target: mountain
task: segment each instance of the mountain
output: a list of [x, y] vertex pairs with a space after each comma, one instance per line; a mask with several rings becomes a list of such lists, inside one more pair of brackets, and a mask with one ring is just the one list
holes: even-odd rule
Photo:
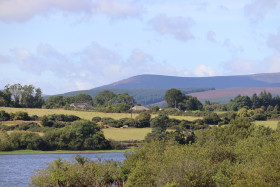
[[98, 89], [104, 89], [127, 88], [125, 89], [132, 88], [167, 88], [165, 89], [174, 88], [213, 88], [217, 89], [232, 88], [241, 88], [264, 87], [280, 87], [280, 73], [266, 73], [262, 74], [245, 75], [229, 76], [224, 76], [202, 77], [178, 77], [174, 76], [154, 75], [139, 75], [104, 86], [98, 87]]
[[[180, 89], [183, 93], [188, 94], [196, 92], [203, 92], [209, 90], [219, 89], [240, 88], [247, 88], [270, 87], [280, 87], [280, 73], [266, 73], [262, 74], [245, 75], [229, 76], [224, 76], [202, 77], [178, 77], [174, 76], [154, 75], [139, 75], [110, 84], [88, 90], [77, 91], [65, 93], [59, 95], [67, 96], [71, 96], [75, 95], [79, 93], [85, 93], [90, 95], [93, 97], [101, 91], [106, 89], [114, 92], [115, 93], [127, 93], [133, 96], [136, 100], [138, 102], [144, 105], [150, 105], [164, 100], [163, 98], [166, 91], [171, 88], [176, 88]], [[225, 96], [227, 101], [230, 96]]]

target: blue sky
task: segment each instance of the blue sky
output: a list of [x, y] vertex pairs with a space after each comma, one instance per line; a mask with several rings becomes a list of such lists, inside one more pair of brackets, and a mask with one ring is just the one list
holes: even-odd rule
[[238, 0], [234, 1], [224, 0], [136, 0], [34, 0], [0, 0], [0, 89], [6, 85], [15, 83], [30, 84], [41, 88], [44, 94], [55, 94], [84, 89], [89, 89], [140, 74], [155, 74], [179, 76], [212, 76], [280, 72], [280, 0]]

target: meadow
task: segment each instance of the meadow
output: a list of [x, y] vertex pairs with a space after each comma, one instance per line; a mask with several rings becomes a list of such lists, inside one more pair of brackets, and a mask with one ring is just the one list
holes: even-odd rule
[[[28, 108], [18, 108], [4, 107], [0, 107], [0, 110], [3, 110], [9, 113], [9, 112], [13, 112], [14, 113], [20, 111], [26, 112], [30, 115], [28, 116], [36, 115], [40, 117], [46, 115], [56, 114], [75, 115], [83, 119], [90, 120], [94, 117], [99, 117], [103, 118], [108, 117], [118, 120], [122, 118], [130, 118], [132, 114], [128, 113], [105, 113], [101, 112], [85, 111], [66, 110], [62, 109], [48, 109]], [[182, 120], [187, 120], [192, 121], [198, 119], [202, 119], [202, 117], [188, 116], [168, 116], [171, 118]], [[139, 114], [133, 113], [131, 118], [136, 118]], [[156, 117], [158, 115], [156, 114], [151, 114], [152, 118]]]
[[131, 141], [135, 140], [139, 141], [144, 140], [145, 136], [152, 131], [152, 128], [108, 128], [106, 129], [102, 129], [107, 140], [108, 139], [109, 139], [117, 141]]
[[270, 127], [271, 129], [276, 130], [277, 126], [279, 121], [254, 121], [256, 122], [252, 122], [257, 125], [262, 125], [266, 127]]

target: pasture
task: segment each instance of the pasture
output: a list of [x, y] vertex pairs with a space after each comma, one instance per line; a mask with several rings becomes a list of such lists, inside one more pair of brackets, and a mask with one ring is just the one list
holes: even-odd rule
[[102, 129], [102, 130], [104, 133], [106, 139], [109, 139], [117, 141], [131, 141], [136, 140], [141, 141], [139, 140], [144, 140], [145, 136], [152, 131], [152, 128], [108, 128], [106, 129]]
[[[99, 117], [103, 118], [106, 117], [110, 117], [117, 120], [123, 118], [130, 118], [132, 114], [128, 113], [105, 113], [101, 112], [85, 111], [66, 110], [62, 109], [48, 109], [28, 108], [18, 108], [4, 107], [0, 107], [0, 110], [3, 110], [7, 112], [11, 112], [16, 113], [14, 112], [21, 111], [26, 112], [30, 115], [28, 116], [36, 115], [40, 117], [46, 115], [56, 114], [75, 115], [83, 119], [90, 120], [94, 117]], [[188, 116], [170, 116], [168, 117], [173, 118], [181, 120], [187, 120], [192, 121], [198, 119], [202, 119], [202, 117]], [[134, 113], [133, 112], [132, 117], [133, 118], [135, 118], [139, 115]], [[156, 117], [158, 115], [156, 114], [152, 114], [152, 118]]]
[[266, 127], [269, 127], [274, 130], [277, 128], [277, 125], [279, 121], [254, 121], [256, 122], [252, 122], [257, 125], [262, 125]]

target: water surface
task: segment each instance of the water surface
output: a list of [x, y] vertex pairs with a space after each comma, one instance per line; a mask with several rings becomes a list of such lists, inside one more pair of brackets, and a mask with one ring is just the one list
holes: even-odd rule
[[[74, 154], [18, 154], [12, 155], [0, 155], [0, 187], [23, 187], [28, 186], [30, 178], [32, 174], [36, 169], [45, 168], [47, 162], [51, 162], [55, 160], [59, 157], [63, 158], [61, 159], [71, 160]], [[85, 156], [91, 159], [91, 160], [95, 160], [99, 158], [106, 159], [112, 159], [120, 161], [125, 160], [124, 153], [120, 152], [121, 153], [84, 153], [79, 155]]]

